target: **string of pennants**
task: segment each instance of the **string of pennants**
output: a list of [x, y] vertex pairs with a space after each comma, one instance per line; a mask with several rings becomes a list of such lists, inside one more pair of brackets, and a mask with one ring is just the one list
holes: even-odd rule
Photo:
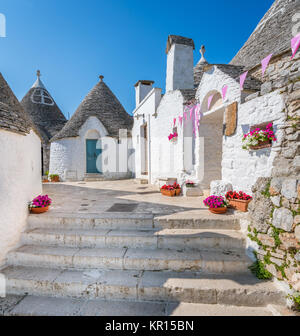
[[[184, 121], [188, 122], [188, 114], [190, 119], [193, 123], [193, 133], [196, 137], [197, 133], [197, 130], [200, 126], [200, 122], [204, 114], [201, 111], [201, 106], [199, 102], [195, 104], [187, 105], [184, 110], [183, 115], [173, 119], [173, 127], [175, 127], [178, 119], [179, 124], [182, 128]], [[300, 46], [300, 33], [291, 39], [291, 45], [292, 53], [291, 60], [294, 58]], [[264, 77], [265, 72], [273, 55], [274, 54], [270, 54], [261, 61], [262, 69], [262, 77]], [[248, 74], [248, 71], [247, 71], [240, 75], [240, 90], [242, 91], [244, 87], [244, 84]], [[228, 89], [228, 85], [224, 85], [222, 89], [222, 98], [225, 102]], [[207, 109], [210, 110], [211, 104], [214, 97], [214, 93], [208, 97], [207, 104]]]

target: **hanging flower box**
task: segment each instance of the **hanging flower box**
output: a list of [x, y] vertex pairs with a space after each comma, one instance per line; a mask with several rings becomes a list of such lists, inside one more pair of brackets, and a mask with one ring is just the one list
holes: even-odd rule
[[253, 129], [249, 133], [245, 134], [242, 140], [243, 144], [242, 148], [246, 150], [257, 150], [265, 148], [268, 148], [272, 146], [272, 142], [277, 140], [274, 133], [272, 129], [272, 123], [270, 123], [265, 126], [265, 130], [258, 127]]
[[252, 197], [251, 196], [246, 194], [241, 191], [238, 193], [235, 191], [228, 191], [226, 194], [226, 198], [229, 204], [229, 206], [233, 208], [242, 212], [247, 212], [248, 210], [248, 206], [252, 199]]
[[265, 141], [262, 141], [258, 143], [258, 145], [251, 145], [248, 147], [252, 150], [258, 150], [260, 149], [272, 147], [272, 142], [269, 140]]

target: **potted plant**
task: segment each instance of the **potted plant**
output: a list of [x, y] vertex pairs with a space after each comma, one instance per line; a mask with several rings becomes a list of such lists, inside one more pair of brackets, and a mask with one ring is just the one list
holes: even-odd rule
[[173, 187], [175, 190], [175, 195], [178, 196], [181, 194], [181, 189], [180, 185], [175, 182], [174, 181]]
[[30, 202], [29, 201], [28, 207], [31, 213], [39, 214], [42, 213], [47, 212], [49, 209], [50, 204], [51, 206], [52, 200], [47, 196], [49, 195], [39, 195], [39, 196], [35, 198]]
[[195, 183], [193, 181], [189, 180], [188, 179], [185, 183], [187, 188], [194, 188], [195, 187]]
[[60, 181], [59, 176], [58, 174], [51, 174], [50, 177], [51, 182], [59, 182]]
[[46, 171], [45, 176], [43, 178], [43, 183], [45, 183], [49, 182], [48, 175], [49, 177], [49, 171]]
[[241, 191], [238, 192], [234, 191], [228, 191], [226, 194], [226, 199], [228, 200], [229, 206], [235, 209], [243, 212], [247, 212], [248, 210], [248, 205], [252, 199], [252, 197]]
[[168, 137], [169, 141], [174, 142], [176, 142], [178, 138], [178, 133], [176, 132], [172, 133], [170, 133]]
[[277, 140], [274, 133], [272, 129], [272, 123], [269, 123], [266, 127], [266, 129], [263, 129], [257, 128], [244, 135], [243, 140], [242, 140], [244, 144], [243, 144], [242, 148], [246, 150], [256, 150], [264, 148], [271, 147], [272, 145], [272, 141], [277, 141]]
[[216, 214], [222, 214], [227, 212], [227, 205], [228, 205], [226, 201], [222, 196], [218, 196], [212, 195], [205, 199], [203, 202], [205, 205], [205, 206], [209, 207], [209, 211]]
[[173, 186], [169, 185], [166, 185], [166, 184], [162, 186], [161, 189], [161, 193], [166, 196], [172, 197], [175, 196], [176, 191], [175, 190]]

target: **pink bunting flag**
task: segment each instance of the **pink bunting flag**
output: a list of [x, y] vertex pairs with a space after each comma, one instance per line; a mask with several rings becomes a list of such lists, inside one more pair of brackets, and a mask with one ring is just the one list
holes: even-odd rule
[[295, 36], [295, 37], [291, 39], [291, 43], [292, 55], [291, 59], [293, 59], [297, 52], [300, 46], [300, 32], [299, 34]]
[[214, 96], [215, 95], [212, 95], [208, 97], [208, 109], [209, 111], [210, 107], [212, 100]]
[[244, 85], [246, 77], [247, 77], [248, 71], [247, 71], [241, 75], [240, 78], [240, 89], [243, 90]]
[[179, 119], [180, 126], [182, 126], [182, 121], [183, 117], [182, 116], [178, 116], [178, 121]]
[[228, 85], [224, 85], [226, 86], [223, 86], [222, 91], [222, 97], [223, 101], [225, 101], [228, 88]]
[[195, 110], [195, 114], [199, 115], [197, 114], [199, 114], [201, 109], [201, 105], [200, 104], [196, 104]]
[[267, 67], [269, 63], [272, 56], [272, 54], [269, 55], [261, 61], [262, 67], [262, 77], [263, 77]]

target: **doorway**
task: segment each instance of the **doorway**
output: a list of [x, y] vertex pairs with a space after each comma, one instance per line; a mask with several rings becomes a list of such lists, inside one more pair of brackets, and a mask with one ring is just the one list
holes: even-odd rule
[[101, 165], [101, 161], [97, 160], [99, 155], [102, 153], [102, 149], [98, 148], [97, 147], [97, 142], [101, 140], [93, 139], [87, 139], [86, 142], [86, 169], [87, 173], [102, 173]]

